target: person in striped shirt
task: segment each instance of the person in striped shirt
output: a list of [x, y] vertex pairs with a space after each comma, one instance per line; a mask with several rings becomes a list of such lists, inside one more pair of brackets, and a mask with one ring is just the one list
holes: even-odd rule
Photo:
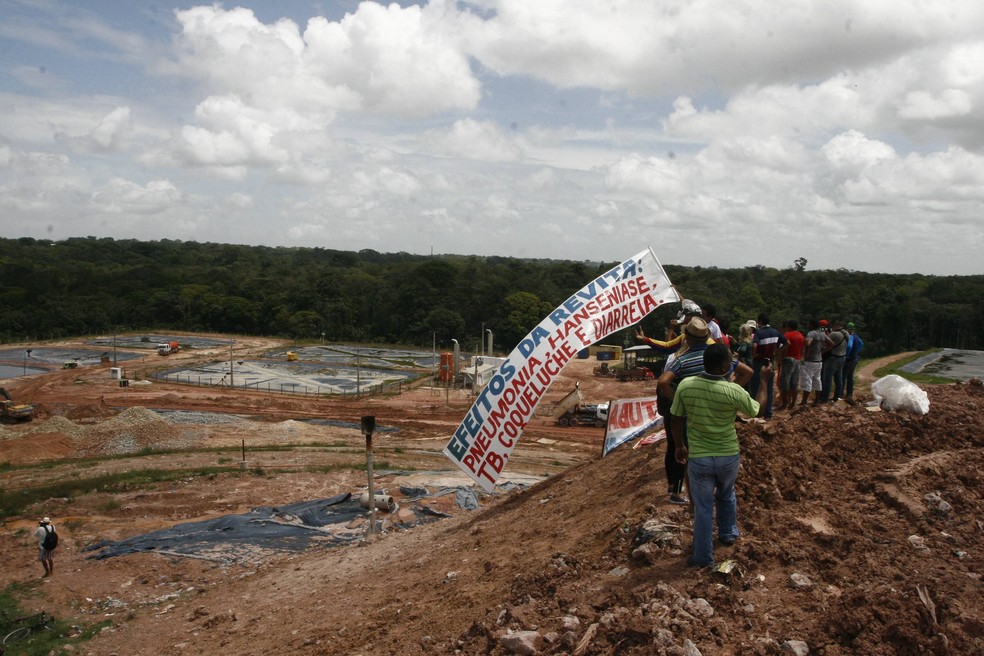
[[759, 375], [763, 367], [768, 366], [774, 372], [777, 359], [782, 358], [788, 347], [788, 341], [782, 333], [770, 325], [769, 317], [765, 314], [760, 314], [757, 320], [757, 328], [753, 337], [752, 352], [752, 363], [754, 374], [750, 381], [748, 390], [750, 395], [757, 398], [760, 383], [765, 384], [767, 392], [763, 417], [770, 420], [773, 415], [774, 383], [774, 375], [767, 379]]
[[[765, 405], [753, 398], [741, 386], [726, 380], [732, 361], [730, 350], [721, 343], [706, 347], [703, 356], [704, 372], [681, 380], [675, 391], [671, 408], [671, 422], [678, 435], [683, 433], [685, 416], [687, 441], [676, 443], [675, 455], [678, 462], [687, 464], [689, 489], [694, 508], [692, 555], [688, 558], [688, 565], [703, 567], [714, 566], [713, 543], [715, 509], [717, 516], [718, 541], [727, 546], [733, 545], [738, 536], [735, 484], [740, 466], [739, 445], [735, 422], [737, 412], [751, 417], [762, 415]], [[770, 362], [759, 371], [760, 377], [773, 376]], [[765, 385], [760, 385], [760, 398], [766, 395]]]

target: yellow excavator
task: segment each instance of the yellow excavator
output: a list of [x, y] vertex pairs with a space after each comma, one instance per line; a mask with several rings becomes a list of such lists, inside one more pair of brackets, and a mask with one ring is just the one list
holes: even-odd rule
[[33, 418], [34, 412], [34, 408], [32, 405], [15, 403], [11, 398], [9, 394], [4, 388], [0, 388], [0, 419], [7, 419], [17, 421], [29, 421]]

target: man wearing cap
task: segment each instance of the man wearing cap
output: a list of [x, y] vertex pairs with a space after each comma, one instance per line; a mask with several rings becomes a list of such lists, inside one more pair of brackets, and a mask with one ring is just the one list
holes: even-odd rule
[[844, 399], [849, 401], [853, 400], [855, 370], [859, 360], [860, 353], [864, 346], [863, 342], [859, 335], [855, 334], [855, 324], [849, 321], [846, 326], [848, 334], [848, 344], [843, 373], [844, 383]]
[[54, 567], [53, 562], [54, 549], [46, 549], [44, 545], [47, 534], [55, 532], [55, 528], [48, 517], [44, 517], [39, 523], [39, 525], [34, 534], [38, 540], [39, 560], [42, 564], [45, 572], [44, 577], [50, 576], [53, 572]]

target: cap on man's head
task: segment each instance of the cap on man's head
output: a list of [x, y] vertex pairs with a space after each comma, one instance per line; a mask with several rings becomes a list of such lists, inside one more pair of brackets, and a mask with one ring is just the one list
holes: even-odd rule
[[846, 325], [847, 328], [852, 330], [855, 328], [855, 324], [852, 322], [848, 322]]
[[827, 327], [829, 324], [828, 320], [822, 319], [819, 322], [819, 326], [822, 327]]
[[49, 524], [50, 522], [50, 521], [49, 517], [44, 517], [41, 521], [42, 524]]
[[685, 329], [686, 333], [691, 336], [701, 338], [706, 338], [709, 332], [706, 321], [703, 318], [695, 316], [690, 320]]

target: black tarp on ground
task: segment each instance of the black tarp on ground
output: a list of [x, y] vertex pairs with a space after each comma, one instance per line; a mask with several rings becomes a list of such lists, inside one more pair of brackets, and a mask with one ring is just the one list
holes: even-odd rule
[[[213, 519], [186, 523], [119, 541], [102, 541], [86, 548], [91, 554], [87, 558], [102, 559], [134, 553], [147, 552], [204, 559], [228, 564], [257, 562], [278, 553], [302, 551], [316, 545], [328, 548], [362, 539], [365, 533], [368, 510], [360, 506], [359, 498], [347, 493], [332, 497], [273, 507], [257, 507], [244, 514], [223, 516]], [[440, 519], [443, 514], [434, 512], [409, 500], [408, 505], [412, 511], [413, 520], [400, 522], [394, 513], [386, 517], [390, 527], [406, 528]], [[377, 525], [381, 524], [383, 515], [377, 512]], [[447, 489], [435, 494], [448, 494]]]

